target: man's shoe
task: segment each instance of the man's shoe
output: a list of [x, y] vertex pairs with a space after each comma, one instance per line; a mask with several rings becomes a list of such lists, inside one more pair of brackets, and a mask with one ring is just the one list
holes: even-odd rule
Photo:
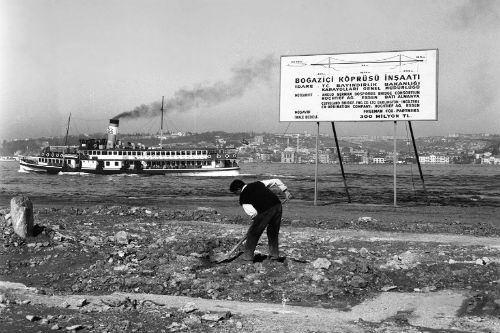
[[284, 256], [268, 256], [267, 260], [268, 259], [270, 261], [278, 262], [283, 263], [286, 259], [286, 257]]
[[240, 252], [232, 261], [232, 262], [245, 264], [246, 263], [253, 263], [254, 261], [254, 257], [253, 255], [251, 256], [242, 252]]

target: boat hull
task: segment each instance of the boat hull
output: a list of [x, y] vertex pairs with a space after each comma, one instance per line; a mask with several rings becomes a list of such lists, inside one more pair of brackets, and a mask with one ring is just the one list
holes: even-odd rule
[[62, 167], [54, 166], [43, 165], [31, 163], [23, 162], [25, 161], [20, 161], [20, 165], [19, 172], [34, 173], [35, 173], [58, 174], [61, 170], [62, 172]]
[[240, 167], [215, 168], [171, 169], [153, 169], [131, 170], [87, 170], [83, 169], [73, 170], [64, 169], [61, 167], [36, 164], [32, 163], [28, 163], [24, 161], [20, 161], [20, 172], [55, 174], [73, 174], [77, 173], [82, 174], [97, 174], [106, 175], [127, 174], [150, 175], [161, 175], [184, 176], [201, 176], [218, 177], [216, 176], [225, 177], [235, 176], [239, 175]]

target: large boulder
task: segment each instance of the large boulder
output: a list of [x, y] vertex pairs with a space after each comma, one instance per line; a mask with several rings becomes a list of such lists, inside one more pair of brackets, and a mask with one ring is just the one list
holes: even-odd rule
[[11, 216], [11, 221], [14, 232], [22, 238], [26, 238], [28, 236], [33, 236], [34, 224], [33, 205], [31, 201], [28, 197], [18, 196], [11, 199], [11, 208], [10, 212]]

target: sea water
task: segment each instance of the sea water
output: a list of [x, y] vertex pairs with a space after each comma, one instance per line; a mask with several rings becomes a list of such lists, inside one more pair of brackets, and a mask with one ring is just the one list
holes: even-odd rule
[[[130, 200], [142, 200], [145, 204], [150, 200], [155, 201], [162, 198], [228, 198], [233, 196], [227, 189], [234, 177], [181, 176], [161, 175], [150, 176], [134, 175], [108, 175], [74, 174], [54, 175], [25, 173], [19, 172], [18, 162], [0, 162], [0, 206], [7, 206], [13, 196], [24, 195], [34, 198], [39, 198], [46, 202], [103, 203], [115, 204], [126, 203]], [[403, 205], [421, 205], [429, 203], [433, 205], [474, 206], [500, 207], [500, 166], [488, 165], [422, 165], [423, 183], [416, 165], [398, 165], [396, 169], [396, 187], [397, 203]], [[317, 185], [317, 201], [329, 203], [347, 203], [347, 195], [339, 164], [319, 164], [316, 182], [315, 164], [249, 163], [241, 164], [241, 179], [247, 182], [263, 179], [279, 178], [287, 185], [297, 200], [314, 201], [316, 183]], [[344, 166], [349, 194], [353, 203], [380, 204], [392, 204], [394, 196], [393, 166], [389, 164], [383, 165], [352, 165], [348, 164]]]

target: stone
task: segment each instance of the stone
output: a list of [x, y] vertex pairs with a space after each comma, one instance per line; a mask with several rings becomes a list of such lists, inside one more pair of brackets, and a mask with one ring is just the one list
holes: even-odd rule
[[437, 287], [433, 285], [429, 286], [427, 286], [421, 289], [422, 291], [422, 292], [426, 293], [434, 291], [438, 290], [437, 289]]
[[377, 220], [372, 218], [373, 217], [359, 217], [358, 220], [358, 222], [368, 223], [369, 222], [377, 222]]
[[352, 287], [358, 288], [362, 288], [366, 287], [367, 283], [365, 279], [363, 277], [359, 276], [355, 275], [357, 276], [353, 276], [353, 277], [349, 283]]
[[190, 316], [183, 319], [183, 323], [189, 326], [193, 326], [196, 325], [201, 324], [202, 320], [203, 319], [198, 316], [194, 315], [190, 315]]
[[480, 265], [488, 265], [490, 263], [490, 259], [486, 257], [482, 257], [484, 258], [480, 258], [475, 261], [475, 264]]
[[325, 279], [324, 275], [316, 273], [317, 272], [315, 272], [311, 274], [311, 279], [316, 282], [320, 282], [324, 280]]
[[27, 197], [22, 196], [18, 196], [11, 199], [11, 221], [13, 229], [16, 234], [22, 238], [26, 238], [28, 236], [33, 236], [34, 223], [33, 206], [31, 200]]
[[31, 322], [33, 322], [41, 319], [41, 318], [35, 315], [26, 315], [25, 318]]
[[364, 247], [360, 249], [359, 252], [360, 256], [363, 257], [367, 257], [369, 253], [369, 251], [365, 248]]
[[66, 330], [71, 331], [75, 330], [75, 331], [83, 328], [83, 326], [78, 324], [76, 325], [68, 326], [67, 325]]
[[82, 307], [88, 304], [88, 301], [87, 300], [83, 298], [84, 299], [80, 299], [76, 300], [75, 305], [77, 307]]
[[313, 267], [317, 269], [327, 269], [331, 266], [331, 262], [328, 259], [324, 258], [319, 258], [312, 262]]
[[197, 211], [202, 211], [204, 212], [216, 214], [217, 213], [216, 209], [215, 209], [211, 207], [200, 207], [202, 206], [196, 208]]
[[385, 286], [381, 288], [382, 291], [387, 292], [391, 290], [393, 290], [397, 288], [397, 286], [393, 285], [391, 286]]
[[12, 223], [11, 214], [9, 213], [4, 216], [4, 217], [6, 225], [6, 226], [10, 226]]
[[124, 245], [128, 245], [130, 238], [129, 234], [125, 231], [120, 231], [115, 234], [114, 239], [116, 243]]
[[385, 264], [380, 266], [383, 269], [389, 268], [392, 269], [400, 269], [405, 270], [414, 268], [420, 265], [420, 261], [421, 255], [418, 253], [409, 250], [405, 252], [395, 256]]
[[217, 322], [224, 319], [225, 317], [225, 315], [216, 313], [207, 313], [209, 314], [205, 314], [200, 318], [204, 321], [215, 322]]
[[196, 303], [191, 302], [187, 302], [180, 310], [181, 312], [186, 313], [190, 313], [198, 309], [197, 308], [195, 304]]

